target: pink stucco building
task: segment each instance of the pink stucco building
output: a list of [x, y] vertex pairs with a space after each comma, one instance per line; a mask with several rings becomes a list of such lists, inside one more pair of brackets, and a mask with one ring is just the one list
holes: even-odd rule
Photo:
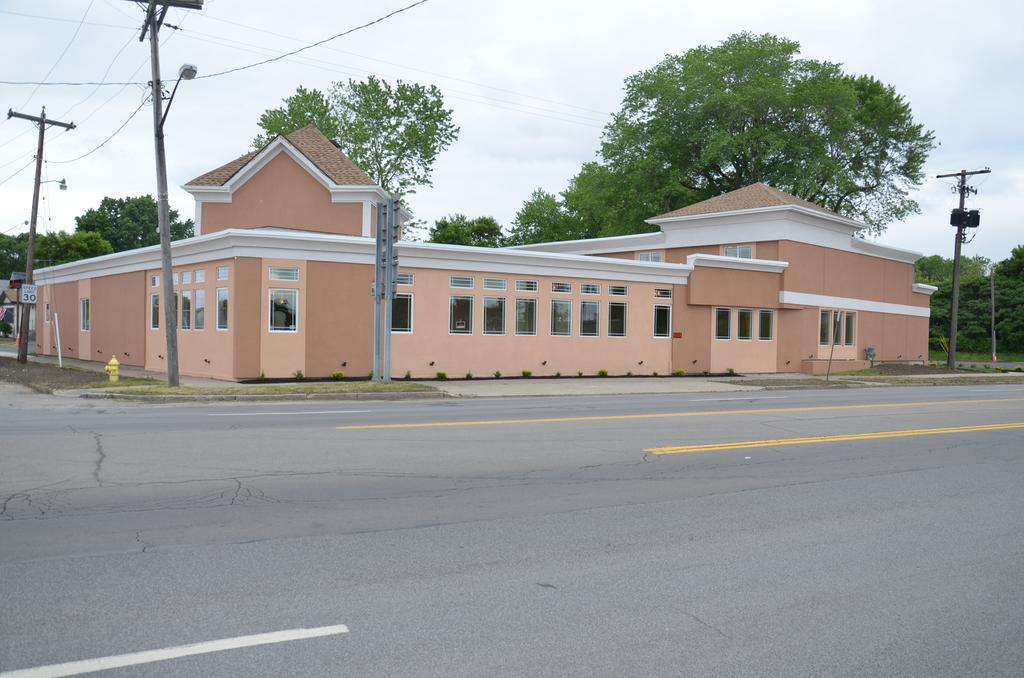
[[[881, 360], [924, 360], [927, 355], [929, 297], [935, 288], [913, 283], [915, 254], [855, 237], [863, 225], [759, 183], [649, 220], [660, 229], [648, 234], [497, 249], [405, 242], [397, 244], [401, 265], [393, 340], [392, 376], [477, 375], [552, 375], [696, 372], [820, 372], [831, 352], [837, 370], [861, 367], [867, 347]], [[373, 181], [315, 128], [307, 126], [185, 184], [196, 201], [196, 236], [172, 244], [182, 374], [229, 379], [293, 376], [323, 377], [341, 369], [353, 377], [369, 373], [372, 359], [372, 299], [375, 205], [387, 196]], [[37, 313], [36, 352], [53, 355], [57, 349], [55, 313], [60, 317], [60, 345], [64, 356], [105, 361], [115, 354], [122, 363], [164, 371], [159, 247], [149, 247], [38, 270], [42, 313]]]

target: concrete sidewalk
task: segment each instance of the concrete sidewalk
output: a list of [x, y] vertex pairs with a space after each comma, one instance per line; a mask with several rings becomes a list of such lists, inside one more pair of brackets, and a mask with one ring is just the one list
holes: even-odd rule
[[511, 379], [493, 379], [419, 382], [432, 386], [453, 396], [462, 397], [554, 396], [650, 394], [673, 394], [686, 393], [760, 391], [762, 387], [743, 385], [738, 378], [735, 383], [692, 377], [609, 377], [605, 378]]

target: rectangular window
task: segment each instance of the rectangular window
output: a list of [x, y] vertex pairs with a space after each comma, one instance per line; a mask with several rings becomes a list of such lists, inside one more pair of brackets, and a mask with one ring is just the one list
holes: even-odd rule
[[194, 279], [196, 283], [205, 283], [205, 269], [194, 270]]
[[551, 291], [555, 293], [572, 293], [572, 284], [568, 282], [551, 282]]
[[150, 325], [151, 329], [158, 329], [160, 325], [160, 321], [159, 294], [151, 294], [150, 315]]
[[654, 296], [657, 298], [672, 298], [672, 288], [656, 288], [654, 291]]
[[205, 327], [205, 289], [195, 289], [195, 296], [194, 323], [194, 329], [199, 330], [203, 330]]
[[626, 336], [627, 330], [627, 303], [617, 302], [608, 303], [608, 336], [617, 337], [621, 337]]
[[217, 280], [220, 281], [229, 280], [229, 266], [218, 266], [217, 269]]
[[654, 310], [654, 337], [667, 338], [670, 336], [671, 321], [671, 307], [666, 305], [655, 305]]
[[86, 298], [80, 300], [80, 329], [83, 331], [89, 331], [91, 326], [90, 307], [90, 299]]
[[833, 343], [840, 345], [842, 344], [842, 320], [843, 314], [839, 311], [833, 311], [833, 316], [832, 320], [833, 324]]
[[191, 284], [192, 280], [192, 271], [185, 271], [181, 273], [181, 280], [182, 284]]
[[227, 288], [218, 288], [216, 291], [217, 307], [217, 330], [228, 330], [228, 320], [229, 300]]
[[773, 340], [774, 311], [770, 310], [759, 310], [759, 322], [758, 339], [768, 341]]
[[819, 345], [829, 345], [829, 325], [831, 316], [831, 312], [827, 310], [823, 310], [820, 312], [819, 333]]
[[608, 285], [608, 294], [614, 296], [627, 296], [628, 290], [627, 286], [615, 285]]
[[751, 340], [753, 337], [753, 311], [750, 309], [739, 309], [737, 313], [738, 335], [738, 339], [743, 340]]
[[158, 287], [160, 283], [160, 276], [158, 275], [154, 275], [152, 276], [151, 277], [151, 287]]
[[599, 328], [600, 302], [594, 301], [580, 301], [580, 328], [579, 332], [580, 336], [599, 336]]
[[536, 292], [538, 289], [538, 285], [537, 281], [531, 280], [516, 280], [516, 291], [532, 292]]
[[660, 251], [646, 251], [638, 253], [638, 260], [642, 262], [663, 262], [663, 253]]
[[410, 273], [399, 273], [396, 278], [396, 284], [400, 285], [411, 286], [414, 284], [414, 274]]
[[536, 299], [516, 299], [516, 335], [536, 335], [537, 331], [536, 324], [536, 317], [537, 303]]
[[407, 293], [395, 294], [392, 304], [392, 332], [409, 333], [413, 332], [413, 295]]
[[270, 289], [269, 294], [269, 331], [274, 332], [297, 332], [298, 299], [298, 289]]
[[180, 281], [180, 277], [179, 273], [175, 272], [172, 275], [172, 284], [174, 285], [178, 285]]
[[845, 312], [845, 322], [844, 343], [846, 346], [850, 346], [854, 345], [855, 335], [855, 312]]
[[571, 301], [567, 300], [551, 300], [551, 321], [550, 334], [556, 336], [569, 336], [571, 333]]
[[715, 339], [731, 339], [731, 309], [727, 308], [715, 308]]
[[281, 267], [271, 266], [269, 269], [269, 279], [273, 281], [299, 281], [299, 269], [296, 267]]
[[469, 296], [450, 296], [450, 334], [472, 334], [473, 328], [473, 297]]
[[580, 285], [580, 293], [582, 294], [599, 295], [601, 292], [601, 286], [598, 284], [588, 283], [584, 283]]
[[505, 297], [484, 297], [483, 301], [484, 317], [484, 334], [489, 335], [505, 335]]
[[47, 302], [44, 306], [44, 320], [45, 324], [50, 322], [50, 307], [48, 303]]
[[753, 250], [752, 245], [727, 245], [724, 249], [725, 256], [732, 257], [744, 258], [751, 259]]
[[474, 278], [469, 276], [450, 276], [450, 287], [455, 288], [474, 288]]
[[191, 298], [191, 291], [187, 290], [182, 291], [181, 308], [181, 330], [190, 330], [191, 328], [192, 311]]
[[484, 278], [483, 283], [484, 289], [499, 290], [506, 290], [506, 279]]

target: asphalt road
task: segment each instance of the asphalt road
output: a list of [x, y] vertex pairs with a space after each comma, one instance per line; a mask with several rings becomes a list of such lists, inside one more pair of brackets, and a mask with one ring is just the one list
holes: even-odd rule
[[189, 676], [245, 673], [254, 676], [1024, 676], [1024, 387], [963, 386], [647, 396], [192, 406], [120, 406], [0, 391], [4, 436], [0, 454], [0, 672], [286, 630], [346, 625], [348, 633], [244, 647], [110, 670], [102, 676]]

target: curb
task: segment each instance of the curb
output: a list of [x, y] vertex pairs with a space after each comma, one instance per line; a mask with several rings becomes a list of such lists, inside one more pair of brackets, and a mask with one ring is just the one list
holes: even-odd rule
[[105, 400], [123, 400], [150, 403], [163, 403], [239, 401], [237, 402], [335, 400], [341, 401], [362, 400], [391, 401], [436, 399], [458, 397], [444, 392], [370, 393], [306, 393], [284, 394], [190, 395], [156, 395], [109, 393], [88, 391], [77, 395], [81, 398]]

